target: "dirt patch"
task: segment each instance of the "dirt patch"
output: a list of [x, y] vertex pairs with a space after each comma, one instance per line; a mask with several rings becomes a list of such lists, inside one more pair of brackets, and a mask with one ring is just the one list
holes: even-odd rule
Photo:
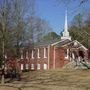
[[5, 86], [0, 86], [0, 90], [18, 90], [18, 88]]

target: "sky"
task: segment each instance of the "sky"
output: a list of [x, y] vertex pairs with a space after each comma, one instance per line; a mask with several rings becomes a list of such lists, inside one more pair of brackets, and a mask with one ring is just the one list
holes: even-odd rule
[[49, 23], [53, 30], [54, 31], [58, 34], [60, 34], [61, 30], [62, 32], [64, 28], [64, 24], [65, 12], [66, 8], [68, 12], [68, 23], [69, 25], [72, 20], [74, 16], [75, 15], [79, 12], [84, 12], [86, 10], [90, 9], [90, 0], [87, 0], [89, 1], [85, 3], [80, 7], [79, 8], [79, 4], [78, 0], [74, 1], [76, 2], [70, 3], [66, 5], [62, 3], [59, 4], [57, 1], [58, 0], [36, 0], [36, 7], [37, 15], [39, 16], [43, 19], [44, 19]]

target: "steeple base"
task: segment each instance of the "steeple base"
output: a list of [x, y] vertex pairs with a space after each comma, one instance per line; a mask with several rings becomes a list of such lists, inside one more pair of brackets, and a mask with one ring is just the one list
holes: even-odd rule
[[62, 40], [67, 40], [65, 39], [71, 40], [71, 39], [70, 35], [69, 37], [62, 36], [61, 39]]

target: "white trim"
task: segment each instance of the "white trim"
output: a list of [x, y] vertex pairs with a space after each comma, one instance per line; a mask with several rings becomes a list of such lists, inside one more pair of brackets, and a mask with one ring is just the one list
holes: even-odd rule
[[76, 40], [75, 40], [62, 46], [63, 47], [75, 42], [79, 43], [83, 49], [84, 48], [85, 50], [89, 50], [79, 42]]
[[46, 55], [47, 52], [45, 51], [47, 51], [45, 47], [44, 48], [44, 58], [47, 58], [47, 53]]
[[31, 64], [31, 70], [34, 70], [34, 64]]
[[72, 53], [72, 58], [75, 59], [75, 56], [73, 52]]
[[37, 70], [40, 70], [40, 64], [38, 62], [37, 66]]
[[37, 58], [40, 58], [40, 52], [39, 47], [37, 53]]
[[25, 67], [28, 71], [29, 67], [29, 64], [27, 63], [26, 62]]
[[47, 70], [47, 65], [48, 64], [44, 63], [43, 68], [45, 70]]
[[66, 54], [65, 59], [69, 59], [69, 54], [68, 56], [69, 53], [69, 49], [66, 49]]
[[31, 58], [34, 59], [34, 50], [32, 50], [32, 54]]
[[21, 50], [21, 57], [19, 58], [24, 59], [23, 52], [23, 50]]
[[23, 57], [23, 54], [21, 54], [21, 59], [25, 59]]
[[76, 40], [74, 41], [78, 42], [81, 46], [81, 47], [85, 49], [85, 50], [89, 50], [79, 42]]
[[21, 70], [24, 70], [24, 64], [21, 64]]
[[56, 42], [50, 45], [53, 46], [61, 42], [65, 41], [66, 40], [61, 40], [57, 42]]
[[26, 53], [26, 59], [29, 59], [28, 54], [28, 50]]
[[5, 53], [5, 59], [7, 59], [7, 55]]

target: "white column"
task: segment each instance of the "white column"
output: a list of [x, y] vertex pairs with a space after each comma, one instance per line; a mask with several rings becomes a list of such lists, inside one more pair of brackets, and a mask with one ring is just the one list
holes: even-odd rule
[[73, 52], [72, 53], [72, 58], [75, 59], [75, 56]]

